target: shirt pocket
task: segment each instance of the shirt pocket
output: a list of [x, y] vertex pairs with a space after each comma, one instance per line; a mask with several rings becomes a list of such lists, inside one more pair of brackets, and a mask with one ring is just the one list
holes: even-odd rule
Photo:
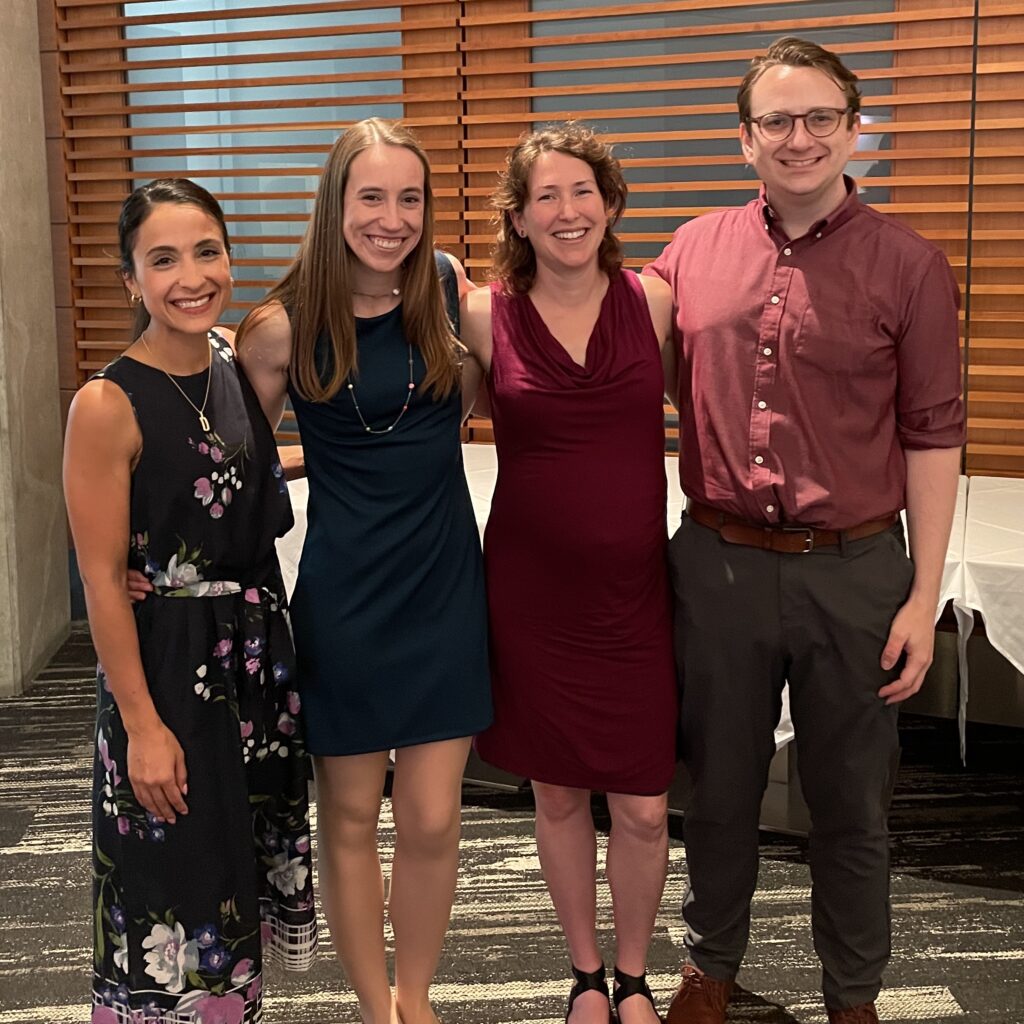
[[791, 349], [799, 366], [827, 377], [854, 378], [864, 381], [887, 377], [895, 372], [895, 349], [891, 338], [881, 329], [877, 315], [863, 306], [845, 303], [840, 306], [808, 305], [802, 312]]

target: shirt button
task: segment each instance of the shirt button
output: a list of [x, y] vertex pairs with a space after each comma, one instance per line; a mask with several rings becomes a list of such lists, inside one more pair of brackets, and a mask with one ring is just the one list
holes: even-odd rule
[[785, 256], [789, 256], [793, 254], [791, 248], [787, 247], [783, 249], [783, 253]]
[[763, 410], [767, 408], [767, 403], [764, 401], [759, 401], [758, 404], [758, 408]]
[[780, 297], [777, 295], [773, 295], [770, 300], [772, 304], [778, 304], [780, 301]]
[[761, 456], [759, 455], [754, 457], [754, 462], [759, 465], [763, 464], [764, 460], [765, 459]]
[[771, 355], [773, 351], [771, 347], [765, 347], [763, 350], [763, 354], [766, 356], [770, 356]]
[[766, 507], [766, 511], [769, 513], [773, 513], [775, 510], [775, 506], [772, 504], [768, 504]]

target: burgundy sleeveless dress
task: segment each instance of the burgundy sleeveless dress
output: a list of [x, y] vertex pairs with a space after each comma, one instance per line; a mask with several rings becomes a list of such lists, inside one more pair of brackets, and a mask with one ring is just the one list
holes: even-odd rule
[[499, 468], [484, 544], [490, 623], [495, 723], [477, 738], [478, 754], [493, 765], [539, 782], [608, 792], [651, 795], [666, 791], [674, 771], [677, 703], [666, 556], [667, 541], [662, 362], [642, 286], [635, 274], [625, 270], [611, 281], [587, 348], [585, 366], [576, 364], [547, 328], [528, 295], [509, 296], [492, 285], [493, 356], [488, 383]]

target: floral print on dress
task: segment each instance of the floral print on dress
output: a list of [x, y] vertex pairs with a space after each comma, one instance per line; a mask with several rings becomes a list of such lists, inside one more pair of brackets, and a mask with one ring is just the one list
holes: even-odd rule
[[227, 445], [213, 429], [205, 433], [205, 439], [196, 443], [190, 436], [188, 443], [195, 451], [209, 459], [214, 467], [193, 482], [194, 496], [207, 510], [212, 519], [221, 519], [237, 494], [242, 489], [244, 482], [242, 469], [246, 455], [246, 441], [234, 446]]
[[202, 572], [209, 566], [209, 561], [202, 558], [202, 546], [190, 550], [185, 541], [180, 541], [178, 549], [163, 567], [150, 556], [148, 549], [148, 532], [133, 533], [129, 549], [144, 566], [143, 572], [164, 597], [211, 597], [242, 592], [241, 584], [231, 581], [206, 580]]
[[[98, 666], [93, 802], [93, 941], [92, 1024], [253, 1024], [261, 1018], [264, 962], [269, 958], [291, 969], [307, 969], [317, 948], [309, 836], [308, 765], [294, 681], [294, 653], [273, 542], [292, 522], [273, 436], [254, 395], [224, 342], [213, 335], [207, 413], [212, 429], [197, 437], [195, 415], [161, 372], [123, 356], [103, 373], [129, 395], [144, 440], [132, 478], [127, 562], [150, 578], [156, 591], [133, 607], [143, 668], [157, 713], [185, 750], [189, 812], [171, 825], [141, 807], [128, 776], [128, 739], [107, 674]], [[206, 387], [202, 374], [182, 386]]]
[[[93, 1021], [180, 1021], [198, 1024], [206, 1020], [256, 1020], [254, 1006], [261, 1001], [260, 950], [286, 962], [311, 958], [316, 945], [309, 814], [306, 786], [306, 754], [298, 715], [302, 704], [292, 681], [293, 658], [271, 659], [287, 626], [278, 597], [267, 589], [247, 588], [233, 598], [233, 612], [219, 622], [203, 662], [193, 672], [206, 694], [196, 696], [233, 720], [242, 763], [270, 788], [250, 785], [248, 797], [253, 846], [262, 882], [255, 919], [245, 921], [237, 893], [222, 893], [216, 903], [217, 913], [187, 918], [177, 907], [129, 909], [116, 854], [110, 856], [99, 841], [93, 848], [97, 922]], [[97, 676], [101, 705], [97, 718], [96, 773], [100, 785], [93, 813], [113, 823], [119, 843], [169, 844], [186, 817], [173, 826], [159, 820], [139, 805], [121, 764], [126, 763], [126, 738], [101, 668]], [[148, 1018], [138, 1006], [128, 1009], [140, 972], [146, 977], [145, 987], [162, 993]], [[276, 765], [290, 765], [288, 787], [271, 783], [280, 771]], [[257, 661], [255, 671], [245, 662]]]

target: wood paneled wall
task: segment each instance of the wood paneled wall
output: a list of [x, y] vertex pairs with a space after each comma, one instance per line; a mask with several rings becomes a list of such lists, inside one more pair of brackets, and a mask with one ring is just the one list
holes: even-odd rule
[[[1024, 194], [1019, 171], [1024, 153], [1024, 3], [1019, 0], [867, 0], [777, 0], [770, 9], [752, 0], [640, 0], [391, 0], [319, 0], [284, 4], [241, 0], [233, 10], [189, 11], [184, 0], [143, 7], [144, 0], [39, 0], [46, 103], [64, 397], [125, 344], [129, 317], [115, 273], [116, 209], [131, 187], [162, 172], [236, 183], [221, 192], [236, 245], [236, 278], [249, 302], [285, 264], [301, 233], [306, 209], [331, 136], [368, 110], [397, 110], [420, 134], [431, 158], [438, 197], [437, 240], [463, 258], [477, 281], [487, 273], [490, 233], [487, 197], [508, 145], [536, 123], [572, 116], [587, 120], [615, 143], [631, 182], [632, 204], [621, 229], [633, 267], [650, 260], [682, 219], [749, 198], [756, 186], [736, 147], [735, 86], [749, 58], [780, 34], [804, 34], [844, 54], [864, 83], [867, 145], [856, 167], [869, 200], [937, 242], [948, 254], [965, 292], [964, 336], [970, 420], [967, 471], [1024, 477]], [[284, 28], [257, 19], [289, 13]], [[132, 71], [151, 72], [144, 83]]]

